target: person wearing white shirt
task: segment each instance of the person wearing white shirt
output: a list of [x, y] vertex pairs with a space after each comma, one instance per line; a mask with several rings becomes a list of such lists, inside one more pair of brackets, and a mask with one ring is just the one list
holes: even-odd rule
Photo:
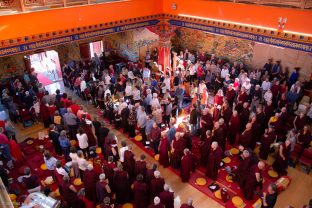
[[270, 102], [273, 100], [272, 99], [272, 95], [273, 97], [271, 90], [269, 89], [265, 92], [264, 96], [264, 100], [267, 102], [271, 101]]
[[206, 85], [204, 81], [200, 81], [202, 82], [199, 84], [198, 90], [198, 94], [202, 94], [203, 92], [205, 87], [207, 89]]
[[159, 105], [160, 107], [160, 103], [159, 102], [157, 93], [153, 93], [153, 97], [151, 103], [151, 108], [154, 109], [156, 109]]
[[84, 91], [87, 87], [86, 81], [85, 80], [81, 80], [80, 87], [81, 92], [85, 92]]
[[120, 102], [118, 108], [118, 115], [120, 115], [123, 109], [127, 107], [127, 104], [122, 97], [121, 99], [120, 97], [119, 102]]
[[78, 154], [77, 164], [78, 163], [79, 172], [81, 179], [82, 179], [84, 171], [87, 169], [88, 163], [86, 160], [86, 159], [83, 158], [83, 153], [82, 151], [78, 151], [77, 155]]
[[242, 88], [243, 86], [246, 90], [247, 94], [251, 93], [250, 92], [251, 87], [250, 80], [251, 79], [246, 79], [244, 83], [242, 84]]
[[266, 78], [264, 82], [263, 80], [261, 87], [263, 92], [268, 91], [266, 90], [270, 89], [271, 85], [270, 81], [269, 83], [269, 78]]
[[125, 95], [127, 98], [128, 99], [132, 96], [132, 92], [133, 88], [131, 84], [131, 82], [127, 82], [126, 85], [125, 91]]
[[106, 74], [104, 77], [104, 81], [105, 85], [110, 85], [111, 83], [111, 76], [110, 78], [109, 74]]
[[225, 65], [224, 65], [221, 71], [221, 78], [224, 79], [225, 79], [227, 74], [229, 74], [229, 70], [227, 66]]
[[195, 98], [198, 92], [198, 86], [197, 88], [196, 84], [193, 83], [192, 86], [191, 90], [190, 95], [191, 98]]
[[122, 141], [121, 144], [122, 147], [120, 148], [119, 153], [120, 158], [120, 162], [124, 162], [124, 153], [127, 149], [128, 151], [128, 147], [126, 142], [124, 141]]
[[165, 88], [163, 93], [165, 93], [168, 88], [169, 92], [171, 88], [170, 87], [171, 79], [170, 81], [170, 76], [168, 75], [167, 74], [166, 78], [165, 78], [163, 83], [164, 83], [166, 87]]
[[63, 176], [68, 176], [68, 173], [66, 171], [62, 166], [62, 162], [60, 160], [56, 162], [56, 169], [57, 173]]
[[82, 128], [79, 128], [78, 133], [76, 135], [78, 141], [79, 147], [83, 152], [85, 157], [87, 156], [88, 144], [88, 138], [86, 132], [85, 134]]
[[139, 102], [141, 98], [140, 91], [138, 86], [135, 86], [133, 89], [132, 93], [133, 95], [133, 99], [135, 103]]

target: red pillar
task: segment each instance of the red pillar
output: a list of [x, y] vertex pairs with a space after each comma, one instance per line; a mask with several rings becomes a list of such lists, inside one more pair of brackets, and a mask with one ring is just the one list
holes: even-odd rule
[[170, 40], [165, 41], [161, 41], [160, 39], [159, 44], [159, 57], [158, 64], [162, 66], [162, 70], [165, 74], [167, 70], [166, 68], [168, 67], [171, 68], [170, 57], [171, 44]]

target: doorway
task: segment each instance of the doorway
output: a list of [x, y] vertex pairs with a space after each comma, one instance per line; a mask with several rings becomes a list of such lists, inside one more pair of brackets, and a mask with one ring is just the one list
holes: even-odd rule
[[103, 42], [101, 41], [95, 41], [97, 42], [92, 42], [88, 43], [80, 44], [80, 50], [81, 58], [84, 60], [89, 60], [94, 58], [95, 56], [100, 57], [102, 55], [103, 51]]
[[40, 82], [45, 86], [61, 80], [62, 80], [62, 76], [59, 58], [58, 53], [54, 50], [49, 50], [51, 51], [46, 51], [30, 55], [29, 57], [30, 61], [31, 67], [37, 74], [37, 77], [39, 81]]

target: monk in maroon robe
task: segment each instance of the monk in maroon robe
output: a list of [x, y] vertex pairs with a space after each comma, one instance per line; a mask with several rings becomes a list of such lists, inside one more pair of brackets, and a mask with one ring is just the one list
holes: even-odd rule
[[212, 132], [212, 140], [218, 142], [218, 144], [221, 143], [219, 144], [224, 144], [225, 142], [224, 134], [223, 130], [220, 126], [219, 122], [217, 122], [214, 124], [214, 128]]
[[96, 183], [96, 192], [97, 202], [101, 203], [101, 201], [102, 203], [105, 197], [110, 197], [111, 192], [111, 188], [110, 190], [108, 179], [107, 181], [105, 174], [101, 174], [99, 177], [100, 180], [97, 182]]
[[259, 157], [263, 160], [267, 160], [267, 158], [270, 152], [271, 144], [275, 141], [276, 137], [272, 126], [269, 126], [268, 131], [267, 129], [261, 139], [261, 144], [259, 153]]
[[143, 153], [140, 157], [140, 160], [136, 161], [135, 164], [135, 174], [136, 176], [140, 174], [142, 175], [145, 180], [146, 175], [147, 165], [147, 164], [145, 160], [146, 157]]
[[296, 116], [293, 122], [295, 129], [298, 131], [302, 130], [303, 128], [307, 123], [306, 117], [304, 113], [302, 112], [300, 112], [300, 114]]
[[244, 185], [241, 190], [242, 190], [242, 193], [246, 200], [252, 200], [254, 192], [258, 190], [257, 189], [258, 187], [262, 188], [262, 183], [263, 179], [262, 176], [262, 172], [265, 166], [264, 162], [261, 161], [254, 165], [250, 168], [246, 177], [246, 181]]
[[228, 102], [230, 107], [234, 106], [233, 105], [233, 103], [235, 99], [236, 93], [234, 89], [233, 88], [233, 84], [229, 84], [229, 86], [227, 90], [226, 91], [226, 95], [225, 95], [227, 102]]
[[222, 159], [223, 155], [223, 152], [221, 148], [219, 147], [217, 142], [212, 142], [211, 147], [210, 155], [209, 155], [206, 172], [206, 176], [211, 179], [215, 181], [217, 178], [218, 172], [219, 166], [220, 168], [220, 163]]
[[165, 207], [166, 208], [174, 208], [174, 193], [172, 192], [170, 192], [170, 186], [166, 184], [164, 186], [164, 191], [161, 192], [159, 196], [161, 202]]
[[270, 118], [273, 116], [274, 116], [274, 108], [272, 104], [272, 101], [267, 101], [267, 102], [264, 108], [265, 120], [266, 118], [265, 122], [268, 123]]
[[62, 197], [70, 207], [75, 208], [85, 208], [86, 206], [83, 200], [79, 199], [77, 195], [77, 191], [75, 187], [71, 184], [70, 185], [70, 180], [68, 176], [64, 176], [64, 180], [59, 187], [60, 195], [61, 193]]
[[181, 160], [180, 175], [182, 182], [188, 182], [190, 178], [190, 175], [193, 170], [192, 165], [193, 167], [193, 162], [194, 162], [191, 154], [188, 148], [184, 150], [184, 155]]
[[155, 171], [154, 173], [155, 179], [154, 178], [151, 182], [150, 189], [150, 193], [151, 199], [153, 199], [157, 196], [159, 196], [159, 195], [163, 190], [164, 185], [165, 183], [164, 179], [160, 177], [160, 173], [159, 171]]
[[171, 145], [172, 153], [170, 160], [171, 165], [172, 167], [177, 169], [180, 168], [181, 161], [182, 155], [183, 157], [183, 152], [185, 148], [185, 143], [183, 139], [182, 138], [182, 134], [179, 132], [178, 131], [175, 135], [175, 138], [173, 140]]
[[238, 183], [240, 187], [240, 188], [244, 187], [249, 170], [252, 165], [254, 165], [252, 161], [251, 153], [247, 150], [244, 150], [242, 154], [241, 155], [241, 159], [238, 168], [236, 172], [236, 180]]
[[134, 174], [135, 166], [135, 161], [133, 152], [131, 151], [132, 147], [130, 146], [128, 146], [128, 151], [127, 149], [124, 153], [124, 161], [123, 166], [125, 171], [127, 171], [131, 179], [132, 177], [132, 180], [135, 176]]
[[96, 140], [94, 135], [92, 131], [92, 126], [91, 126], [85, 123], [87, 122], [83, 119], [81, 122], [82, 127], [88, 138], [88, 141], [89, 147], [96, 146]]
[[123, 170], [123, 166], [120, 164], [118, 164], [117, 168], [118, 168], [115, 172], [114, 178], [113, 180], [114, 184], [114, 188], [116, 196], [116, 202], [123, 204], [129, 202], [130, 202], [131, 189], [129, 179], [128, 173], [127, 172]]
[[218, 122], [219, 122], [220, 128], [221, 130], [222, 128], [222, 131], [223, 135], [222, 133], [223, 138], [220, 142], [219, 145], [223, 151], [225, 151], [226, 145], [226, 141], [228, 133], [228, 128], [226, 124], [224, 123], [224, 119], [222, 118], [220, 118]]
[[225, 122], [225, 124], [228, 124], [232, 116], [232, 111], [229, 107], [228, 103], [225, 102], [222, 107], [221, 111], [221, 115]]
[[287, 175], [288, 160], [290, 155], [291, 144], [290, 140], [286, 140], [283, 144], [281, 144], [279, 148], [279, 152], [272, 166], [275, 171], [280, 175], [278, 176]]
[[159, 147], [159, 163], [165, 168], [169, 166], [169, 156], [168, 154], [170, 150], [170, 145], [165, 133], [162, 133], [161, 139]]
[[245, 127], [249, 120], [250, 111], [249, 110], [249, 105], [247, 102], [243, 104], [243, 107], [240, 113], [239, 112], [240, 128], [240, 132], [243, 132]]
[[203, 111], [202, 115], [200, 119], [201, 131], [201, 137], [202, 141], [205, 136], [206, 131], [209, 130], [211, 131], [213, 128], [213, 118], [208, 109], [203, 109]]
[[105, 173], [107, 179], [108, 179], [110, 186], [114, 185], [113, 184], [114, 172], [114, 168], [115, 170], [116, 166], [113, 160], [113, 158], [111, 155], [109, 158], [108, 156], [108, 160], [105, 164], [104, 162], [103, 168], [103, 172]]
[[96, 182], [98, 181], [99, 175], [95, 170], [94, 171], [93, 165], [89, 164], [87, 168], [84, 172], [83, 175], [83, 179], [85, 190], [85, 194], [86, 198], [90, 200], [91, 201], [95, 202], [96, 200]]
[[260, 141], [263, 134], [262, 135], [261, 129], [261, 125], [258, 121], [257, 123], [257, 118], [258, 117], [254, 116], [252, 117], [250, 122], [252, 126], [252, 130], [253, 138], [251, 142], [251, 149], [254, 149], [256, 145], [256, 143]]
[[304, 149], [309, 147], [312, 139], [310, 130], [309, 131], [309, 126], [306, 125], [299, 133], [298, 136], [298, 144], [302, 145], [301, 146], [300, 155], [303, 153]]
[[206, 136], [202, 143], [201, 144], [200, 150], [201, 154], [200, 160], [201, 164], [201, 165], [206, 167], [207, 165], [208, 158], [210, 153], [211, 145], [212, 142], [211, 131], [209, 130], [206, 131]]
[[157, 164], [153, 164], [151, 168], [149, 164], [147, 166], [146, 176], [145, 180], [148, 186], [150, 186], [151, 181], [155, 178], [154, 173], [157, 169]]
[[134, 195], [134, 204], [136, 208], [146, 208], [148, 204], [148, 188], [147, 184], [143, 181], [143, 175], [139, 174], [138, 176], [137, 174], [136, 180], [134, 183], [133, 189]]
[[232, 116], [229, 122], [229, 125], [228, 140], [231, 145], [234, 145], [236, 141], [236, 137], [239, 131], [240, 126], [240, 122], [237, 111], [234, 111]]
[[251, 143], [253, 138], [252, 131], [252, 127], [251, 123], [248, 123], [246, 126], [246, 128], [240, 136], [239, 139], [239, 144], [243, 146], [245, 148], [249, 148], [251, 147]]

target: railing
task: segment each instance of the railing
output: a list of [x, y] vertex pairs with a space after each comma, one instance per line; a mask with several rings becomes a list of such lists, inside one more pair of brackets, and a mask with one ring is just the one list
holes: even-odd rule
[[224, 1], [238, 3], [254, 4], [270, 6], [286, 7], [295, 8], [308, 9], [312, 9], [312, 0], [219, 0], [220, 1]]
[[82, 5], [93, 4], [109, 2], [117, 2], [122, 0], [0, 0], [0, 15], [2, 14], [19, 13], [17, 12], [34, 11], [43, 10], [56, 8], [65, 7], [75, 6]]

